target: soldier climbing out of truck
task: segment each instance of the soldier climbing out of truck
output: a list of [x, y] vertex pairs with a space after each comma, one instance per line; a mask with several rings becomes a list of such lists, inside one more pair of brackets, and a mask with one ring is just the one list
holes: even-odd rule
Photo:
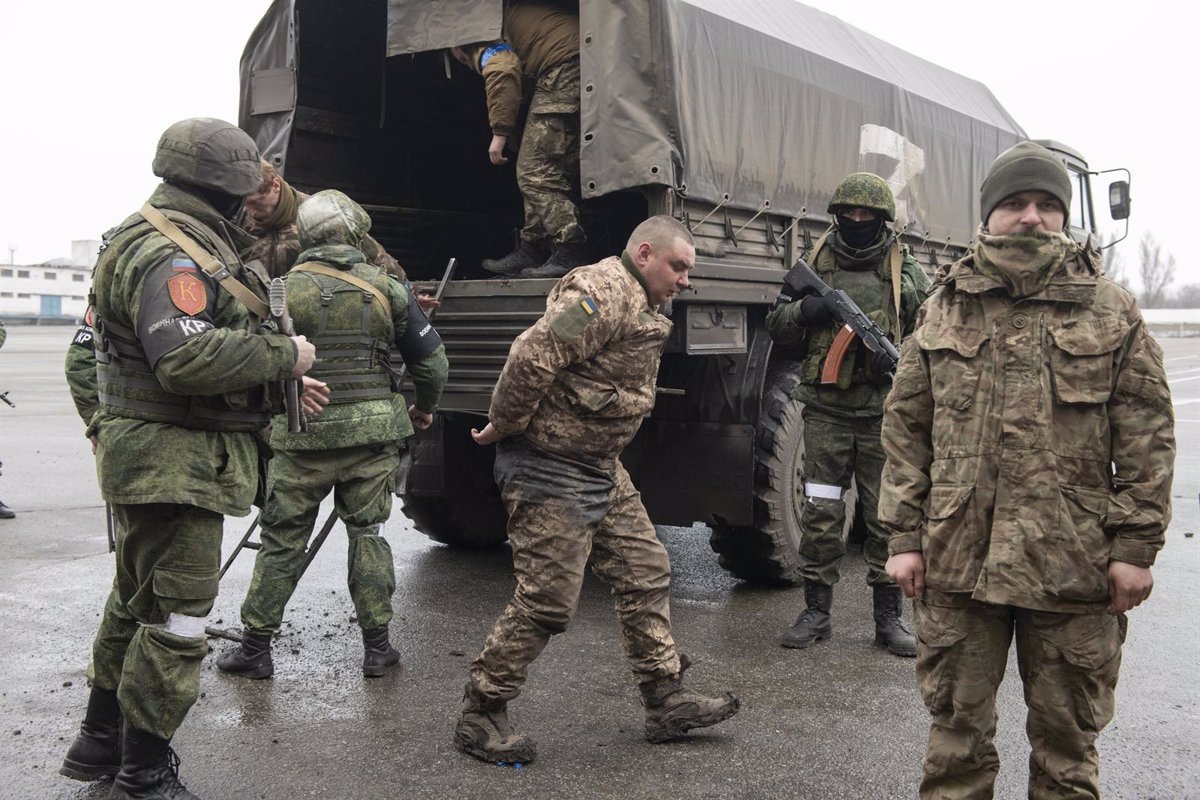
[[516, 180], [524, 201], [524, 223], [517, 248], [504, 258], [483, 260], [483, 268], [497, 275], [527, 278], [557, 278], [588, 261], [586, 235], [581, 224], [577, 200], [579, 193], [580, 95], [579, 14], [544, 0], [511, 0], [505, 3], [503, 18], [505, 41], [484, 42], [451, 49], [456, 60], [483, 76], [486, 88], [489, 121], [493, 134], [488, 150], [490, 162], [498, 167], [509, 163], [504, 154], [510, 139], [518, 135], [517, 124], [522, 102], [522, 79], [527, 76], [536, 82], [518, 149]]

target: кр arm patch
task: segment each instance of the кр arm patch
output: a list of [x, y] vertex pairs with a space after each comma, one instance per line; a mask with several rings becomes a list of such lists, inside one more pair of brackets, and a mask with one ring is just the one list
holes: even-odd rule
[[584, 296], [563, 311], [550, 322], [550, 328], [562, 341], [568, 341], [578, 336], [598, 316], [599, 308], [595, 301], [589, 296]]

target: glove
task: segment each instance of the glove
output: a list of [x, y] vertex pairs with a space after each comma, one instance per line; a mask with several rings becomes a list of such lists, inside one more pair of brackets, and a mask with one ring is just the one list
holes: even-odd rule
[[831, 322], [833, 318], [833, 308], [829, 300], [818, 295], [808, 295], [800, 300], [799, 316], [805, 325], [819, 325]]
[[871, 352], [870, 359], [871, 368], [875, 375], [882, 377], [894, 377], [896, 367], [884, 352]]

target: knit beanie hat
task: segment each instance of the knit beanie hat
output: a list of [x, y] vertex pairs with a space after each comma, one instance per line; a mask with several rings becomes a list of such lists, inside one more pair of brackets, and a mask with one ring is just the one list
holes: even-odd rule
[[1025, 141], [1013, 146], [999, 155], [991, 165], [981, 187], [980, 222], [986, 226], [989, 215], [1004, 199], [1016, 193], [1039, 190], [1053, 195], [1062, 205], [1064, 213], [1069, 213], [1071, 207], [1072, 187], [1069, 175], [1062, 161], [1049, 150], [1031, 141]]

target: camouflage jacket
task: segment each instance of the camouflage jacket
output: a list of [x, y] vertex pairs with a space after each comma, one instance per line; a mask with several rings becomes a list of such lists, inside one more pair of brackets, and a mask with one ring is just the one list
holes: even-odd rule
[[[392, 375], [387, 366], [389, 349], [403, 340], [410, 307], [405, 287], [377, 266], [367, 264], [361, 251], [346, 245], [327, 245], [301, 252], [300, 263], [314, 262], [335, 268], [372, 285], [389, 300], [390, 312], [363, 290], [336, 277], [293, 269], [285, 278], [289, 310], [296, 332], [307, 337], [317, 348], [317, 363], [308, 375], [330, 384], [330, 403], [319, 416], [309, 419], [306, 432], [288, 433], [285, 416], [275, 418], [270, 441], [274, 448], [289, 450], [319, 450], [394, 442], [413, 433], [404, 396], [392, 390]], [[427, 414], [435, 411], [449, 371], [444, 346], [440, 346], [418, 363], [407, 366], [416, 388], [416, 406]]]
[[[514, 135], [522, 103], [524, 78], [540, 84], [557, 68], [579, 57], [579, 16], [544, 0], [522, 0], [506, 4], [504, 12], [504, 36], [511, 49], [496, 49], [493, 45], [485, 44], [468, 48], [467, 54], [473, 69], [483, 77], [487, 96], [489, 123], [494, 134], [508, 137]], [[536, 94], [534, 111], [549, 113], [570, 113], [579, 109], [578, 85], [575, 81], [574, 98], [554, 98], [553, 108], [537, 108]]]
[[[165, 503], [192, 505], [225, 514], [247, 514], [258, 485], [258, 449], [252, 433], [189, 427], [146, 418], [141, 411], [119, 407], [123, 399], [144, 400], [166, 396], [196, 400], [200, 407], [251, 411], [244, 404], [262, 402], [265, 384], [287, 378], [296, 360], [296, 346], [285, 336], [259, 334], [256, 322], [242, 304], [200, 270], [185, 254], [135, 213], [116, 230], [94, 269], [92, 289], [97, 327], [112, 323], [130, 331], [153, 374], [145, 377], [133, 360], [117, 358], [113, 367], [130, 377], [129, 383], [99, 381], [98, 396], [73, 396], [78, 408], [100, 407], [90, 420], [88, 434], [98, 435], [97, 468], [104, 500], [124, 504]], [[240, 276], [248, 279], [217, 231], [224, 222], [210, 205], [164, 182], [152, 194], [148, 203], [170, 215], [185, 214], [191, 221], [180, 226]], [[90, 391], [87, 379], [71, 382], [72, 393]], [[86, 347], [74, 348], [86, 359]]]
[[612, 257], [594, 265], [577, 268], [563, 277], [548, 296], [545, 315], [515, 340], [492, 396], [489, 420], [504, 436], [521, 434], [539, 448], [566, 457], [598, 465], [609, 465], [626, 447], [655, 403], [655, 383], [662, 350], [673, 324], [650, 306], [641, 276], [627, 259]]
[[[799, 317], [800, 302], [778, 305], [768, 313], [767, 326], [773, 341], [795, 353], [800, 359], [801, 380], [792, 395], [807, 405], [831, 415], [846, 417], [879, 417], [883, 412], [883, 403], [891, 382], [889, 376], [876, 374], [868, 350], [856, 339], [850, 344], [836, 384], [824, 385], [819, 382], [825, 361], [840, 326], [832, 322], [816, 327], [806, 325]], [[905, 246], [894, 242], [874, 264], [861, 269], [845, 268], [832, 245], [827, 245], [805, 255], [812, 267], [829, 286], [846, 292], [856, 305], [897, 344], [910, 335], [915, 327], [918, 310], [930, 291], [929, 279]], [[893, 249], [901, 260], [900, 310], [897, 316], [891, 277]]]
[[[310, 196], [300, 192], [281, 179], [281, 200], [274, 214], [262, 224], [257, 224], [244, 217], [239, 222], [254, 239], [250, 245], [242, 249], [241, 256], [245, 261], [259, 260], [271, 278], [284, 276], [296, 262], [301, 250], [296, 215], [298, 206]], [[368, 263], [378, 266], [402, 282], [408, 279], [403, 268], [375, 239], [368, 236], [363, 239], [359, 249], [366, 255]]]
[[915, 335], [904, 344], [894, 385], [886, 404], [882, 436], [887, 458], [879, 503], [879, 521], [890, 530], [889, 552], [923, 552], [928, 586], [938, 591], [969, 593], [979, 601], [1057, 612], [1090, 613], [1103, 611], [1108, 601], [1107, 565], [1110, 559], [1149, 567], [1163, 544], [1169, 517], [1174, 452], [1173, 413], [1160, 348], [1147, 332], [1133, 296], [1102, 276], [1088, 259], [1076, 256], [1060, 266], [1043, 290], [1014, 300], [997, 279], [980, 273], [971, 254], [955, 264], [922, 309]]

